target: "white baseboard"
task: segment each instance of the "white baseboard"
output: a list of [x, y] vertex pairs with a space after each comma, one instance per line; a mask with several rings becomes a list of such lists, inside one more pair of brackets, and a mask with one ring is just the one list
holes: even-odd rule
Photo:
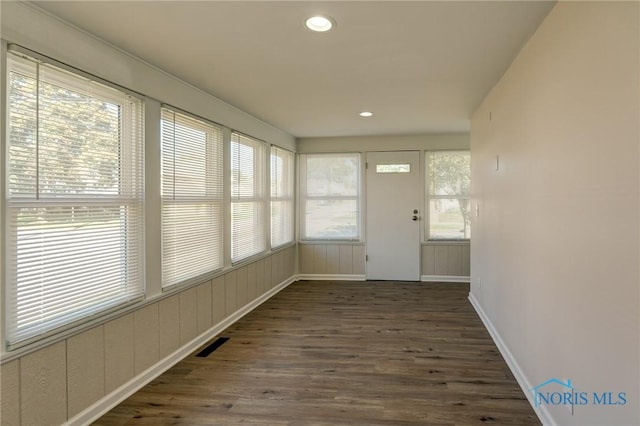
[[297, 276], [297, 280], [308, 280], [331, 281], [366, 281], [366, 275], [352, 275], [330, 274], [300, 274]]
[[546, 406], [542, 405], [538, 407], [535, 406], [531, 390], [533, 387], [497, 331], [477, 300], [471, 292], [469, 294], [469, 300], [482, 321], [507, 364], [522, 390], [531, 406], [534, 411], [544, 426], [556, 426], [557, 424], [549, 412]]
[[129, 381], [73, 417], [63, 424], [71, 426], [89, 424], [93, 422], [160, 375], [214, 337], [280, 291], [298, 279], [295, 275], [286, 280], [238, 310], [210, 329], [172, 353]]
[[421, 282], [440, 282], [463, 283], [470, 283], [470, 276], [452, 276], [430, 275], [421, 275]]

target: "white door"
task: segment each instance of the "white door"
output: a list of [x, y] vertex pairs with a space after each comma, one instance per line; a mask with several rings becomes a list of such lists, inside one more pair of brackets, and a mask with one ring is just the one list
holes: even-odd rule
[[367, 254], [368, 258], [366, 272], [367, 279], [419, 281], [420, 277], [420, 219], [421, 215], [420, 196], [420, 155], [418, 151], [403, 151], [399, 152], [367, 152], [367, 189], [366, 232]]

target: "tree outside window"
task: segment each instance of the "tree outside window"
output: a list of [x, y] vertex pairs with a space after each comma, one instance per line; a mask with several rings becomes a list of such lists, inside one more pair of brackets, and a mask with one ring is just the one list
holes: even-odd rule
[[471, 235], [470, 224], [470, 188], [471, 180], [470, 151], [432, 151], [426, 153], [427, 175], [427, 197], [428, 225], [426, 230], [428, 239], [456, 240], [469, 239]]

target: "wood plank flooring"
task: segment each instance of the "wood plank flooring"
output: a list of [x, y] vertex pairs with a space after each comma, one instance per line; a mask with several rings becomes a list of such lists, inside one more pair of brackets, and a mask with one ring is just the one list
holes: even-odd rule
[[324, 282], [302, 281], [293, 284], [220, 334], [231, 339], [204, 359], [192, 354], [98, 420], [97, 425], [147, 424], [218, 425], [252, 424], [265, 425], [471, 425], [475, 424], [540, 425], [538, 420], [494, 344], [467, 299], [469, 288], [466, 284], [383, 282]]

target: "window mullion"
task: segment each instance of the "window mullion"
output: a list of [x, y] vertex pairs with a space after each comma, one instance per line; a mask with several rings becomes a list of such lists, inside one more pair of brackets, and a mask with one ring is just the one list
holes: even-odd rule
[[40, 198], [40, 155], [39, 151], [40, 147], [40, 63], [36, 63], [36, 96], [35, 109], [36, 107], [35, 116], [36, 127], [35, 132], [35, 171], [36, 175], [35, 180], [35, 198], [38, 199]]

